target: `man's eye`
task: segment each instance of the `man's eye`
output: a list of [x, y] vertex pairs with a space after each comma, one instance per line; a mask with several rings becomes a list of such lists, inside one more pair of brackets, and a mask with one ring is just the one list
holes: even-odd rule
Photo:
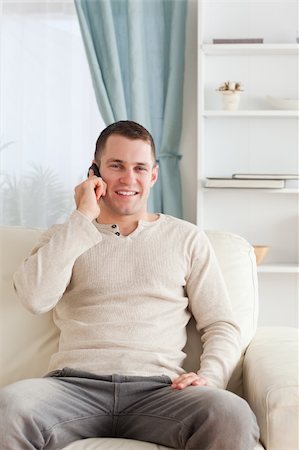
[[113, 163], [115, 164], [111, 164], [110, 167], [114, 168], [118, 168], [121, 166], [119, 164]]
[[137, 169], [139, 171], [146, 171], [147, 169], [145, 167], [141, 166], [137, 166], [136, 170]]

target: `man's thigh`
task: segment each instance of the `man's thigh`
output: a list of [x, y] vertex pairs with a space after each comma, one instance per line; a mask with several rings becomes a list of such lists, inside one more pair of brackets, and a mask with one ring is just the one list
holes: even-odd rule
[[[0, 390], [0, 407], [1, 411], [0, 430], [8, 430], [7, 440], [11, 439], [11, 444], [4, 444], [3, 448], [15, 448], [22, 443], [23, 447], [18, 448], [43, 448], [48, 449], [61, 448], [68, 443], [81, 438], [104, 436], [110, 436], [112, 428], [112, 414], [114, 394], [113, 384], [107, 379], [102, 380], [76, 376], [72, 376], [72, 371], [64, 369], [44, 378], [24, 380], [10, 385]], [[23, 441], [27, 441], [23, 446]]]
[[[218, 447], [209, 446], [213, 439], [210, 431], [227, 436], [229, 428], [234, 429], [234, 433], [241, 428], [240, 424], [252, 422], [252, 426], [256, 432], [255, 418], [247, 403], [236, 395], [224, 390], [206, 387], [191, 386], [181, 390], [173, 390], [170, 382], [161, 382], [160, 386], [144, 383], [144, 387], [135, 388], [135, 392], [129, 392], [134, 390], [133, 385], [128, 387], [127, 400], [126, 404], [126, 395], [122, 395], [123, 401], [119, 406], [119, 412], [117, 426], [117, 436], [153, 442], [168, 447], [178, 449], [192, 448], [201, 449]], [[133, 401], [129, 404], [129, 396]], [[211, 442], [205, 442], [207, 437]]]

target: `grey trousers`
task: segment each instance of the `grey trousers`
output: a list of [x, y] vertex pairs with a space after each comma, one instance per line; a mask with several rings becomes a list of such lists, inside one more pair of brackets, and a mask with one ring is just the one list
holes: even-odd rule
[[174, 390], [170, 387], [171, 381], [167, 376], [143, 377], [113, 375], [109, 376], [101, 376], [67, 368], [53, 372], [44, 378], [24, 380], [10, 385], [0, 390], [0, 450], [57, 450], [76, 440], [93, 437], [120, 437], [152, 442], [176, 449], [213, 450], [252, 450], [258, 439], [259, 433], [255, 417], [246, 402], [234, 394], [224, 390], [205, 387], [188, 387], [182, 390]]

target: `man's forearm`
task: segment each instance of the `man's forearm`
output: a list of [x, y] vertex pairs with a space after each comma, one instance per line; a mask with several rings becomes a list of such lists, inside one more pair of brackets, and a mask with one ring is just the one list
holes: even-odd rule
[[217, 322], [206, 327], [203, 331], [202, 338], [203, 352], [201, 358], [201, 363], [198, 375], [201, 375], [205, 377], [209, 380], [209, 384], [221, 388], [226, 388], [228, 382], [241, 356], [241, 342], [240, 331], [237, 325], [227, 322]]

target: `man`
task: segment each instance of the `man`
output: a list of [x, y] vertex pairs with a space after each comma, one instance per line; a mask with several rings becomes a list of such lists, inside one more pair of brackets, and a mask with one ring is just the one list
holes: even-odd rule
[[[245, 401], [224, 389], [240, 356], [240, 331], [234, 320], [226, 290], [213, 252], [205, 234], [194, 225], [166, 215], [149, 213], [146, 206], [149, 193], [158, 176], [154, 143], [148, 131], [133, 121], [120, 121], [107, 127], [98, 138], [94, 161], [87, 180], [75, 188], [76, 209], [65, 224], [52, 226], [45, 234], [14, 276], [15, 288], [24, 305], [34, 313], [39, 314], [54, 309], [54, 320], [61, 332], [58, 351], [51, 358], [48, 375], [41, 379], [25, 380], [4, 388], [0, 395], [1, 418], [0, 428], [1, 450], [60, 449], [76, 439], [101, 436], [116, 436], [152, 442], [178, 449], [215, 450], [252, 450], [258, 438], [258, 428], [253, 414]], [[186, 373], [181, 367], [185, 356], [182, 350], [186, 341], [186, 328], [192, 312], [202, 333], [203, 351], [199, 373]]]

